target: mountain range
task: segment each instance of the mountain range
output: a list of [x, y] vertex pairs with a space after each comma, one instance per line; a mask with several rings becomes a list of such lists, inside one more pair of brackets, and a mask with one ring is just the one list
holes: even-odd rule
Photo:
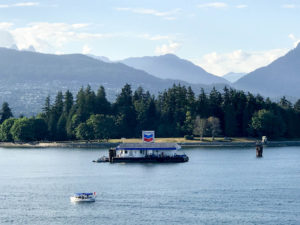
[[167, 55], [155, 56], [150, 56], [131, 58], [126, 59], [121, 61], [123, 63], [131, 67], [138, 69], [143, 70], [157, 77], [164, 79], [170, 79], [183, 80], [190, 83], [197, 84], [203, 84], [224, 83], [228, 84], [227, 80], [221, 77], [211, 74], [207, 72], [202, 68], [198, 66], [187, 60], [182, 59], [173, 54], [165, 54]]
[[249, 92], [256, 93], [276, 99], [284, 95], [289, 98], [298, 99], [300, 95], [300, 44], [297, 47], [268, 65], [245, 75], [241, 74], [230, 74], [223, 76], [229, 80], [235, 79], [239, 76], [243, 76], [234, 83], [230, 83], [223, 78], [208, 73], [200, 67], [188, 61], [171, 54], [151, 57], [130, 58], [117, 62], [113, 62], [105, 57], [88, 56], [80, 54], [61, 55], [45, 54], [28, 51], [22, 51], [4, 48], [0, 48], [0, 104], [5, 101], [9, 102], [15, 114], [33, 115], [40, 111], [43, 103], [47, 95], [51, 96], [53, 100], [58, 90], [64, 91], [69, 90], [75, 93], [83, 86], [90, 85], [95, 91], [102, 84], [106, 89], [108, 100], [113, 101], [123, 86], [127, 83], [131, 84], [133, 89], [142, 86], [145, 90], [149, 90], [152, 94], [156, 94], [170, 87], [174, 84], [180, 84], [192, 87], [197, 95], [202, 87], [207, 91], [211, 90], [214, 85], [218, 90], [223, 89], [225, 85]]
[[[90, 85], [95, 91], [102, 84], [106, 89], [109, 100], [113, 100], [117, 94], [126, 83], [131, 84], [134, 89], [140, 86], [154, 94], [164, 90], [173, 85], [180, 83], [186, 86], [191, 85], [193, 89], [197, 92], [202, 88], [209, 90], [216, 85], [196, 84], [190, 84], [186, 82], [173, 79], [162, 79], [152, 75], [144, 71], [133, 68], [119, 62], [105, 62], [100, 59], [96, 59], [85, 55], [79, 54], [61, 55], [45, 54], [27, 51], [21, 51], [4, 48], [0, 48], [0, 103], [4, 101], [8, 101], [15, 113], [29, 115], [40, 111], [43, 103], [47, 95], [54, 97], [58, 90], [65, 91], [68, 89], [75, 93], [83, 86]], [[225, 84], [218, 84], [217, 87], [222, 90]]]

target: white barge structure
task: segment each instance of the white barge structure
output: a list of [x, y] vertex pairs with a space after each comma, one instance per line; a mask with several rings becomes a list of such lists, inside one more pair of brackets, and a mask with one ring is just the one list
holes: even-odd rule
[[190, 159], [184, 154], [177, 154], [177, 150], [181, 149], [181, 146], [176, 143], [151, 143], [145, 142], [143, 143], [123, 143], [119, 145], [115, 148], [111, 148], [109, 151], [109, 156], [108, 161], [111, 163], [128, 163], [132, 162], [149, 163], [165, 163], [182, 162], [186, 162]]

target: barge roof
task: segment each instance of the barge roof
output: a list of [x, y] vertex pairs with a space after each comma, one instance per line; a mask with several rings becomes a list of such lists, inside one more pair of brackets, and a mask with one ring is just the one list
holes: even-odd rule
[[176, 143], [122, 143], [116, 147], [116, 150], [176, 150], [180, 149], [180, 146]]

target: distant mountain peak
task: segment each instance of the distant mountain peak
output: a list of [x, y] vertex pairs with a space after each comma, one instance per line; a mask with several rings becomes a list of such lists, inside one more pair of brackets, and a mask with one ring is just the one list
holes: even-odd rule
[[17, 50], [31, 52], [36, 52], [36, 50], [33, 45], [31, 45], [27, 48], [23, 49], [19, 50], [21, 49], [15, 49]]
[[98, 56], [91, 54], [86, 55], [88, 56], [95, 59], [99, 60], [103, 62], [109, 63], [113, 63], [112, 62], [108, 57], [102, 56]]
[[227, 80], [221, 77], [216, 76], [205, 71], [204, 69], [185, 59], [183, 59], [174, 54], [164, 54], [166, 55], [154, 56], [149, 56], [130, 58], [120, 61], [123, 63], [134, 68], [146, 71], [148, 73], [160, 78], [165, 79], [171, 79], [180, 80], [195, 84], [209, 84], [207, 85], [219, 83], [228, 84]]
[[277, 59], [270, 64], [264, 67], [259, 68], [252, 72], [246, 75], [240, 79], [234, 84], [236, 88], [241, 89], [271, 97], [290, 96], [299, 98], [300, 94], [300, 85], [299, 87], [300, 79], [300, 42], [298, 46], [290, 51], [285, 55]]
[[240, 73], [230, 72], [226, 74], [222, 76], [222, 77], [232, 83], [236, 82], [238, 80], [247, 74], [245, 73]]
[[14, 44], [9, 48], [15, 50], [19, 50], [16, 44]]
[[180, 58], [178, 56], [172, 53], [169, 53], [162, 55], [159, 57], [163, 57], [174, 58]]

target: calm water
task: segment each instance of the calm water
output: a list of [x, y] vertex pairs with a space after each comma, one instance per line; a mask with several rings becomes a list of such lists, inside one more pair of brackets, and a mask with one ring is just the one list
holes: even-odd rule
[[[106, 150], [36, 149], [0, 149], [0, 224], [175, 224], [300, 224], [300, 147], [284, 147], [282, 148], [266, 148], [262, 159], [255, 158], [255, 152], [254, 148], [219, 149], [215, 148], [185, 149], [185, 153], [189, 155], [191, 161], [181, 164], [126, 164], [92, 163], [91, 161], [101, 155], [106, 154]], [[97, 202], [89, 204], [71, 204], [69, 198], [73, 192], [94, 192], [98, 194]]]

